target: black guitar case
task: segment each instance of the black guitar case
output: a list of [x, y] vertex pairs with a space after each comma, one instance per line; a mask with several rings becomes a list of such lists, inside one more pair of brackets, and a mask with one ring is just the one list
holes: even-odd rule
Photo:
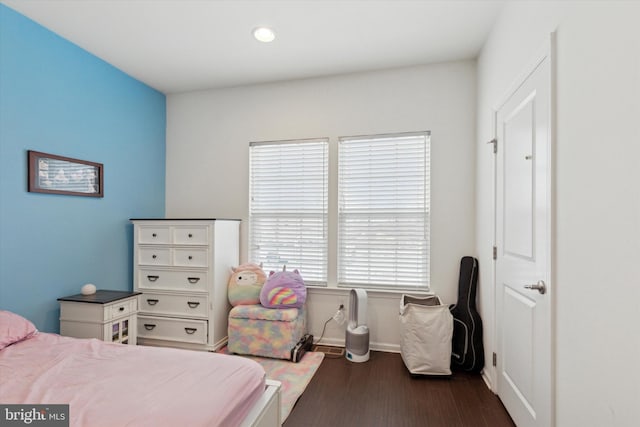
[[476, 307], [476, 301], [478, 277], [478, 260], [473, 257], [466, 256], [461, 259], [460, 266], [458, 297], [457, 303], [449, 307], [454, 319], [454, 323], [452, 343], [452, 353], [451, 364], [452, 368], [472, 372], [480, 372], [484, 366], [483, 331], [482, 322]]

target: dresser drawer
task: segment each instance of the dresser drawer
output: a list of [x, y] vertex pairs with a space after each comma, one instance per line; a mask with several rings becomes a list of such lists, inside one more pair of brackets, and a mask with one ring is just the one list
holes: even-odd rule
[[169, 290], [190, 291], [196, 291], [207, 292], [208, 272], [201, 272], [165, 270], [138, 269], [138, 289], [145, 289]]
[[154, 226], [138, 226], [138, 244], [169, 244], [171, 238], [170, 227]]
[[108, 307], [108, 312], [104, 314], [107, 316], [107, 320], [116, 319], [125, 316], [127, 316], [131, 313], [135, 313], [137, 310], [137, 298], [133, 298], [126, 301], [118, 302], [113, 304]]
[[138, 248], [138, 263], [142, 265], [171, 266], [171, 254], [170, 249], [166, 248]]
[[146, 292], [140, 298], [140, 311], [144, 313], [157, 314], [175, 316], [200, 317], [207, 317], [208, 312], [207, 308], [208, 300], [205, 295], [169, 295], [160, 293]]
[[173, 227], [172, 231], [174, 244], [185, 245], [208, 245], [209, 239], [207, 226], [191, 226], [187, 227]]
[[208, 267], [208, 249], [202, 249], [180, 248], [173, 250], [173, 265], [183, 267]]
[[146, 338], [164, 340], [186, 342], [203, 344], [207, 342], [207, 321], [203, 320], [190, 320], [174, 318], [167, 318], [148, 316], [138, 316], [138, 336]]

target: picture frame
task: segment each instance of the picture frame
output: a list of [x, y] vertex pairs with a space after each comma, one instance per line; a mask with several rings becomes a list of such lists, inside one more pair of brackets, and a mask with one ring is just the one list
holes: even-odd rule
[[28, 149], [28, 191], [32, 192], [91, 197], [104, 197], [103, 168], [104, 164], [35, 151]]

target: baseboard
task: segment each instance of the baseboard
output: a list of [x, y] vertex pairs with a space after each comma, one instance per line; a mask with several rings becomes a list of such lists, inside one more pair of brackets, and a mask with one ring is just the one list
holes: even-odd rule
[[491, 390], [495, 395], [496, 391], [493, 387], [491, 379], [487, 373], [485, 369], [483, 369], [481, 373], [481, 376], [490, 391]]
[[399, 344], [377, 343], [373, 343], [373, 341], [370, 345], [370, 349], [376, 351], [388, 352], [393, 353], [400, 353], [400, 346]]

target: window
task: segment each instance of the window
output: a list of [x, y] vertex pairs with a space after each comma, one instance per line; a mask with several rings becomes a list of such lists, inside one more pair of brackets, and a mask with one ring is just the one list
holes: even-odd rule
[[250, 260], [254, 262], [262, 262], [265, 271], [279, 271], [285, 265], [295, 268], [299, 268], [307, 284], [327, 284], [327, 263], [328, 161], [328, 139], [250, 143]]
[[353, 287], [359, 286], [393, 288], [424, 288], [429, 286], [429, 233], [430, 193], [429, 180], [430, 160], [429, 133], [340, 138], [338, 153], [338, 285]]
[[[250, 261], [263, 263], [264, 270], [281, 270], [283, 265], [300, 270], [307, 284], [318, 285], [337, 282], [338, 286], [392, 289], [429, 289], [430, 231], [430, 133], [424, 132], [377, 136], [339, 138], [336, 152], [332, 151], [332, 162], [337, 161], [336, 175], [329, 192], [329, 139], [322, 139], [250, 143], [250, 200], [249, 227]], [[331, 215], [328, 207], [331, 202]]]

